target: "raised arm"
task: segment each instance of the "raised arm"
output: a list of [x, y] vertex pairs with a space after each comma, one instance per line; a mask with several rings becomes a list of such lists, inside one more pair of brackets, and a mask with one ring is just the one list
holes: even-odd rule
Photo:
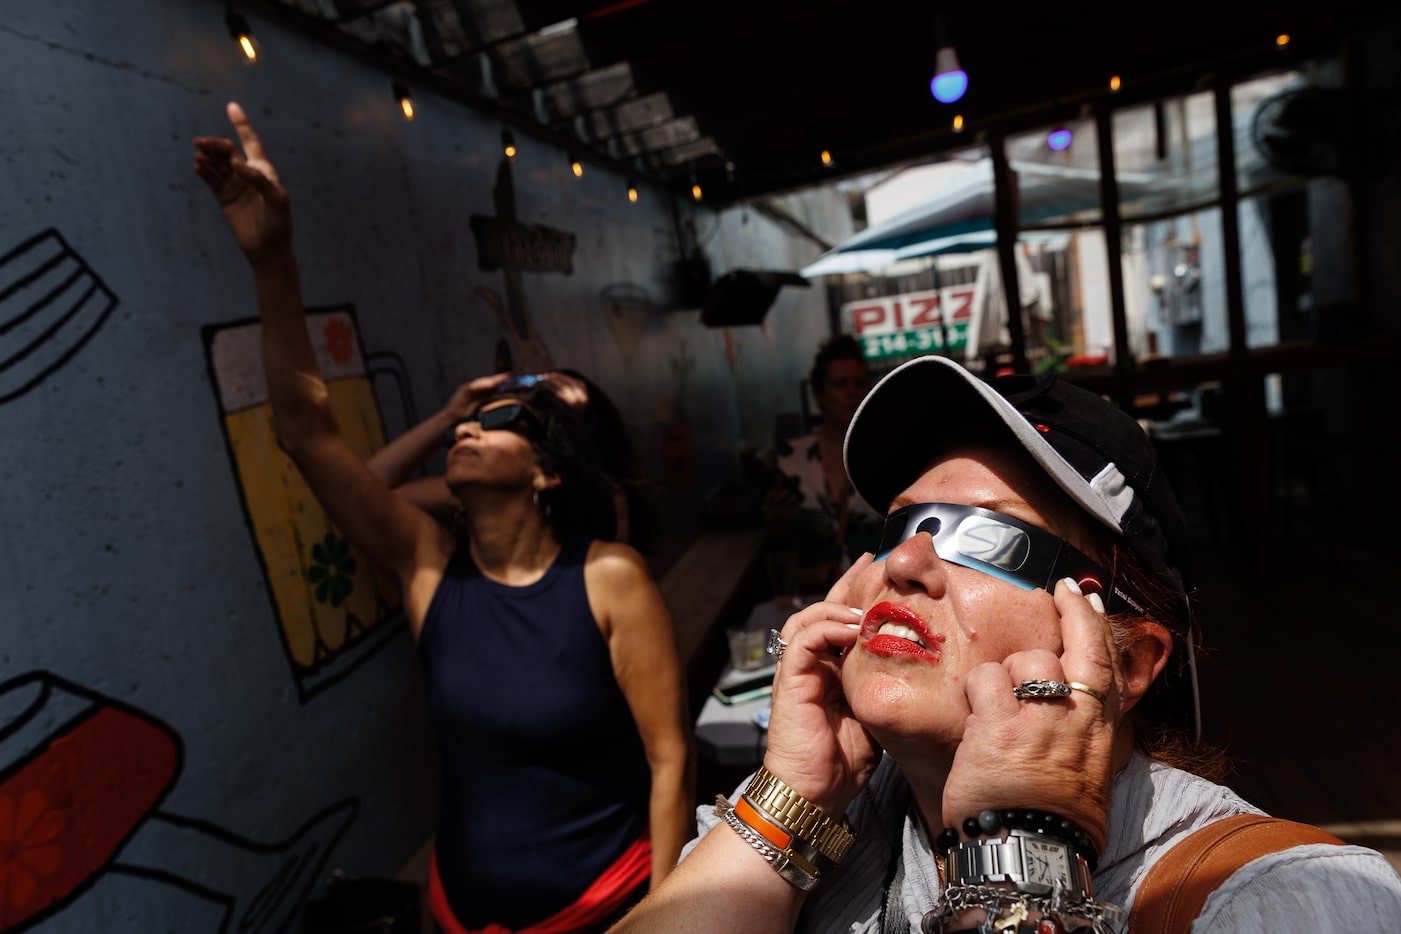
[[384, 447], [372, 454], [367, 463], [376, 476], [388, 486], [396, 487], [406, 482], [429, 458], [442, 449], [446, 432], [458, 421], [467, 415], [477, 395], [473, 390], [474, 384], [485, 383], [485, 379], [461, 384], [453, 393], [443, 407], [392, 440]]
[[229, 103], [227, 112], [240, 144], [224, 138], [197, 137], [194, 169], [216, 198], [237, 243], [250, 264], [262, 328], [264, 366], [276, 435], [335, 524], [370, 560], [398, 575], [415, 628], [426, 608], [425, 581], [417, 572], [435, 565], [441, 570], [451, 546], [450, 538], [427, 515], [394, 496], [341, 436], [330, 411], [326, 386], [317, 366], [305, 322], [296, 258], [292, 249], [292, 222], [288, 197], [240, 105]]
[[652, 850], [651, 886], [653, 890], [677, 863], [683, 845], [694, 835], [694, 743], [673, 619], [641, 556], [627, 544], [598, 542], [592, 544], [586, 568], [586, 583], [591, 607], [604, 626], [615, 677], [629, 706], [643, 742], [651, 773], [649, 816]]
[[478, 401], [497, 387], [508, 375], [503, 373], [475, 379], [460, 385], [441, 409], [397, 437], [370, 457], [368, 467], [379, 479], [411, 504], [440, 519], [450, 519], [458, 504], [442, 476], [412, 477], [413, 473], [442, 448], [446, 433], [472, 410]]

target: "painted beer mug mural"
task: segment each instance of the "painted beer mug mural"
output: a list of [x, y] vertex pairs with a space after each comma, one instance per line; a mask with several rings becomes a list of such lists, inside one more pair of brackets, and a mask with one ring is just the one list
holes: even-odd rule
[[[248, 522], [272, 598], [284, 645], [303, 698], [342, 677], [386, 639], [392, 628], [380, 624], [398, 612], [400, 601], [395, 583], [352, 549], [327, 517], [293, 463], [276, 442], [262, 364], [260, 324], [253, 320], [205, 328], [205, 344], [217, 392], [224, 428]], [[359, 342], [352, 308], [307, 309], [306, 318], [318, 364], [326, 381], [331, 409], [344, 437], [365, 458], [384, 445], [385, 432]]]

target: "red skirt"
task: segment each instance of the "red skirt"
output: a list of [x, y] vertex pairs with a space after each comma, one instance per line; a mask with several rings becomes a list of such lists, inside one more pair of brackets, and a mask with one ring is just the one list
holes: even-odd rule
[[636, 888], [650, 877], [651, 850], [649, 833], [645, 832], [572, 903], [549, 917], [516, 931], [494, 923], [479, 929], [468, 929], [455, 918], [450, 907], [438, 873], [435, 853], [430, 864], [429, 891], [429, 909], [436, 923], [447, 934], [567, 934], [593, 926], [609, 917], [623, 905]]

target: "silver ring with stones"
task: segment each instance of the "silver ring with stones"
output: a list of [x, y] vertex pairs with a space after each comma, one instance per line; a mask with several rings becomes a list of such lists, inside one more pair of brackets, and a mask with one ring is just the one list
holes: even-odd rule
[[1044, 699], [1057, 700], [1069, 697], [1072, 690], [1071, 686], [1061, 682], [1042, 679], [1028, 679], [1013, 688], [1013, 695], [1020, 700], [1037, 700]]

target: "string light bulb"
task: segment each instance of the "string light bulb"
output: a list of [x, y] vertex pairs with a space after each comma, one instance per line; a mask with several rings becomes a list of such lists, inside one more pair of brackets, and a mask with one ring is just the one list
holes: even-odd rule
[[1276, 36], [1275, 41], [1276, 47], [1282, 49], [1287, 48], [1291, 41], [1291, 36], [1287, 33], [1281, 33]]
[[964, 117], [960, 114], [956, 114], [953, 119], [952, 126], [953, 131], [957, 133], [962, 131], [964, 127]]
[[823, 149], [820, 154], [820, 159], [823, 166], [827, 168], [832, 168], [835, 163], [830, 151]]
[[1109, 82], [1109, 90], [1113, 93], [1117, 93], [1121, 87], [1121, 77], [1116, 74], [1110, 77]]
[[702, 200], [703, 193], [702, 189], [694, 175], [692, 175], [691, 180], [692, 181], [691, 192], [694, 201], [698, 202]]
[[416, 113], [408, 87], [402, 81], [397, 80], [393, 81], [393, 92], [405, 119], [411, 122], [415, 117]]
[[961, 99], [968, 89], [968, 76], [959, 63], [956, 52], [952, 46], [943, 46], [937, 51], [935, 74], [930, 83], [930, 90], [935, 99], [942, 103], [951, 104]]
[[571, 170], [576, 178], [581, 178], [584, 173], [582, 164], [576, 154], [570, 153], [569, 158]]
[[518, 151], [513, 134], [509, 129], [503, 129], [502, 134], [502, 140], [503, 152], [506, 158], [512, 159], [516, 156]]
[[260, 53], [260, 46], [254, 36], [246, 18], [234, 10], [231, 3], [226, 9], [225, 21], [230, 34], [238, 46], [243, 57], [245, 64], [252, 65], [257, 63]]
[[639, 196], [635, 183], [630, 179], [627, 184], [627, 197], [630, 203], [637, 203]]
[[1066, 150], [1072, 142], [1072, 134], [1071, 130], [1062, 125], [1057, 124], [1050, 132], [1047, 137], [1047, 144], [1050, 149], [1054, 151], [1059, 152]]

